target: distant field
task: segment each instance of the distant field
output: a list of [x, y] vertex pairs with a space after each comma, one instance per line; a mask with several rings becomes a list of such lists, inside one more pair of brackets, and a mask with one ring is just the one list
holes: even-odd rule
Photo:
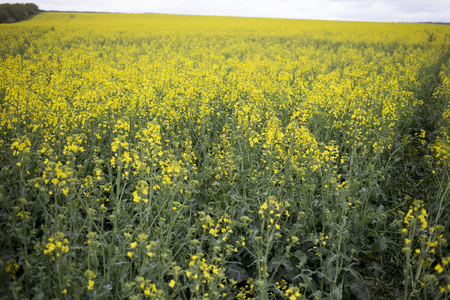
[[41, 13], [28, 21], [0, 26], [0, 299], [414, 299], [448, 299], [450, 295], [450, 216], [450, 27], [441, 25], [347, 22], [139, 14]]

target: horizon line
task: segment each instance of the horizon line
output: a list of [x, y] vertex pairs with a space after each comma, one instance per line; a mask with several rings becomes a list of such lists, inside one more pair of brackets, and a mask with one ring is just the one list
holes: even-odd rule
[[155, 12], [118, 12], [96, 11], [89, 11], [67, 10], [49, 10], [39, 9], [40, 14], [42, 12], [81, 13], [88, 13], [111, 14], [147, 14], [170, 15], [191, 16], [214, 17], [241, 18], [268, 19], [296, 20], [322, 21], [339, 22], [356, 22], [379, 23], [418, 23], [423, 24], [446, 25], [450, 25], [450, 21], [377, 21], [355, 20], [343, 20], [321, 19], [316, 19], [294, 18], [272, 17], [244, 16], [226, 15], [214, 15], [204, 14], [206, 15], [198, 14], [183, 14]]

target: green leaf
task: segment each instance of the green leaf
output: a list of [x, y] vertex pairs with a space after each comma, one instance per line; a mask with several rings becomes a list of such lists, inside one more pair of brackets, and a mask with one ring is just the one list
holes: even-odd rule
[[342, 286], [338, 286], [340, 287], [336, 287], [331, 293], [332, 297], [332, 299], [342, 299], [343, 295], [342, 294]]
[[326, 258], [325, 265], [325, 269], [331, 269], [333, 262], [337, 260], [340, 256], [338, 254], [332, 253]]
[[375, 242], [372, 249], [375, 253], [379, 253], [385, 251], [388, 247], [388, 240], [384, 237], [382, 237], [382, 238]]
[[228, 278], [228, 279], [232, 279], [238, 281], [236, 282], [241, 282], [247, 280], [249, 276], [244, 268], [236, 264], [229, 264], [227, 267], [226, 274]]
[[354, 296], [356, 296], [357, 299], [366, 300], [368, 299], [368, 295], [367, 295], [366, 291], [362, 285], [357, 283], [353, 283], [349, 285], [349, 287]]
[[298, 250], [293, 253], [293, 256], [299, 259], [301, 263], [305, 264], [307, 262], [307, 258], [308, 258], [306, 254], [303, 252], [299, 250]]
[[280, 265], [283, 265], [286, 269], [287, 272], [289, 272], [293, 271], [294, 268], [292, 264], [286, 257], [282, 256], [277, 256], [273, 258], [272, 258], [268, 265], [268, 271], [271, 272], [276, 271]]

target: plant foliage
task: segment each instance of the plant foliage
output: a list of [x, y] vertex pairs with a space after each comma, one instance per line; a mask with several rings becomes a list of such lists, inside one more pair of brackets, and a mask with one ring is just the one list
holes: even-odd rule
[[424, 24], [357, 23], [289, 20], [158, 15], [42, 13], [27, 22], [0, 26], [0, 187], [0, 294], [6, 298], [116, 299], [448, 299], [450, 291], [449, 211], [450, 127], [450, 27]]

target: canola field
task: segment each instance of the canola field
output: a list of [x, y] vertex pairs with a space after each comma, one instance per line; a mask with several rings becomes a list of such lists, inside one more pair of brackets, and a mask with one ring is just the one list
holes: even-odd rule
[[343, 22], [141, 14], [43, 13], [26, 22], [0, 25], [0, 293], [0, 299], [449, 299], [450, 295], [450, 206], [450, 27], [445, 25]]

